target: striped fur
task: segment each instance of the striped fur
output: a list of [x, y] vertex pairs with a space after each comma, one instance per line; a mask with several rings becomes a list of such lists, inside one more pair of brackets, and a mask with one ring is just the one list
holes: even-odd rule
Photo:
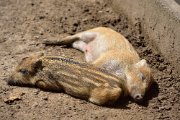
[[15, 71], [8, 82], [11, 85], [29, 85], [38, 87], [46, 90], [63, 91], [68, 94], [79, 98], [87, 100], [93, 103], [98, 105], [111, 104], [115, 102], [122, 94], [122, 88], [124, 92], [124, 96], [126, 94], [124, 85], [123, 80], [119, 80], [119, 78], [105, 70], [86, 63], [82, 63], [66, 58], [54, 56], [31, 56], [33, 57], [28, 57], [22, 60], [20, 64], [17, 67]]

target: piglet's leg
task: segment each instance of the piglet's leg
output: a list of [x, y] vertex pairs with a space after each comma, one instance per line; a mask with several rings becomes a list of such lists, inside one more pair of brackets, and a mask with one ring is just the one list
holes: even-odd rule
[[78, 40], [80, 41], [75, 41], [72, 45], [72, 47], [79, 50], [83, 52], [84, 52], [88, 51], [86, 49], [87, 43], [84, 42], [84, 41]]
[[100, 105], [108, 104], [110, 105], [117, 101], [121, 94], [122, 90], [121, 88], [117, 87], [113, 87], [99, 86], [101, 87], [95, 88], [95, 89], [91, 91], [91, 95], [90, 96], [89, 101], [95, 104]]
[[[61, 45], [71, 46], [74, 42], [78, 41], [82, 41], [86, 43], [88, 43], [96, 38], [97, 34], [93, 32], [81, 32], [83, 33], [79, 33], [71, 36], [68, 36], [60, 40], [45, 40], [43, 43], [43, 44], [48, 45], [58, 45], [63, 46]], [[79, 42], [78, 42], [75, 44], [80, 44], [81, 47], [83, 43], [84, 44], [85, 43]], [[79, 45], [78, 45], [77, 49], [78, 48], [79, 50]], [[76, 45], [75, 46], [76, 48]]]
[[97, 34], [93, 32], [84, 32], [80, 33], [74, 36], [78, 36], [80, 39], [77, 41], [73, 42], [72, 47], [77, 49], [86, 53], [89, 52], [90, 52], [90, 46], [89, 48], [88, 43], [92, 41], [96, 38]]
[[43, 44], [48, 45], [56, 45], [65, 46], [63, 45], [67, 46], [71, 46], [73, 42], [80, 40], [81, 39], [77, 36], [69, 36], [62, 39], [58, 40], [47, 40], [43, 41]]
[[76, 35], [80, 38], [80, 40], [86, 43], [88, 43], [92, 41], [97, 37], [97, 33], [93, 32], [83, 32]]

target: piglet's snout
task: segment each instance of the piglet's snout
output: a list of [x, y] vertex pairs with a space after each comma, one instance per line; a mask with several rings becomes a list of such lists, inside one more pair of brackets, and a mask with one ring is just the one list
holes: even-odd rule
[[143, 99], [143, 95], [139, 94], [136, 94], [134, 97], [135, 100], [138, 101], [142, 101]]
[[142, 90], [141, 89], [137, 87], [133, 87], [131, 93], [131, 95], [135, 101], [140, 102], [143, 100], [144, 94]]

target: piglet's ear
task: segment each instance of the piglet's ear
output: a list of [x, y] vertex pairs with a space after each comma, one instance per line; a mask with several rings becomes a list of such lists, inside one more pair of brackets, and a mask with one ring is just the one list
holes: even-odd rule
[[39, 52], [34, 55], [32, 55], [32, 67], [36, 67], [42, 64], [42, 59], [44, 55], [44, 53], [40, 52]]
[[145, 59], [142, 59], [142, 60], [135, 64], [135, 67], [139, 68], [140, 67], [146, 67], [147, 65], [147, 63]]
[[33, 64], [31, 64], [33, 69], [38, 69], [42, 68], [42, 59], [38, 58], [35, 58], [32, 63]]

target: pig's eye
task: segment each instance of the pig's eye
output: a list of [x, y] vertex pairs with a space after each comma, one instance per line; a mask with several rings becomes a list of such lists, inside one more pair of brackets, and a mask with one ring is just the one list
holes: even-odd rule
[[30, 74], [29, 73], [29, 71], [25, 69], [20, 69], [19, 72], [20, 72], [24, 75]]
[[147, 79], [146, 78], [144, 74], [142, 73], [140, 73], [140, 78], [143, 80]]

